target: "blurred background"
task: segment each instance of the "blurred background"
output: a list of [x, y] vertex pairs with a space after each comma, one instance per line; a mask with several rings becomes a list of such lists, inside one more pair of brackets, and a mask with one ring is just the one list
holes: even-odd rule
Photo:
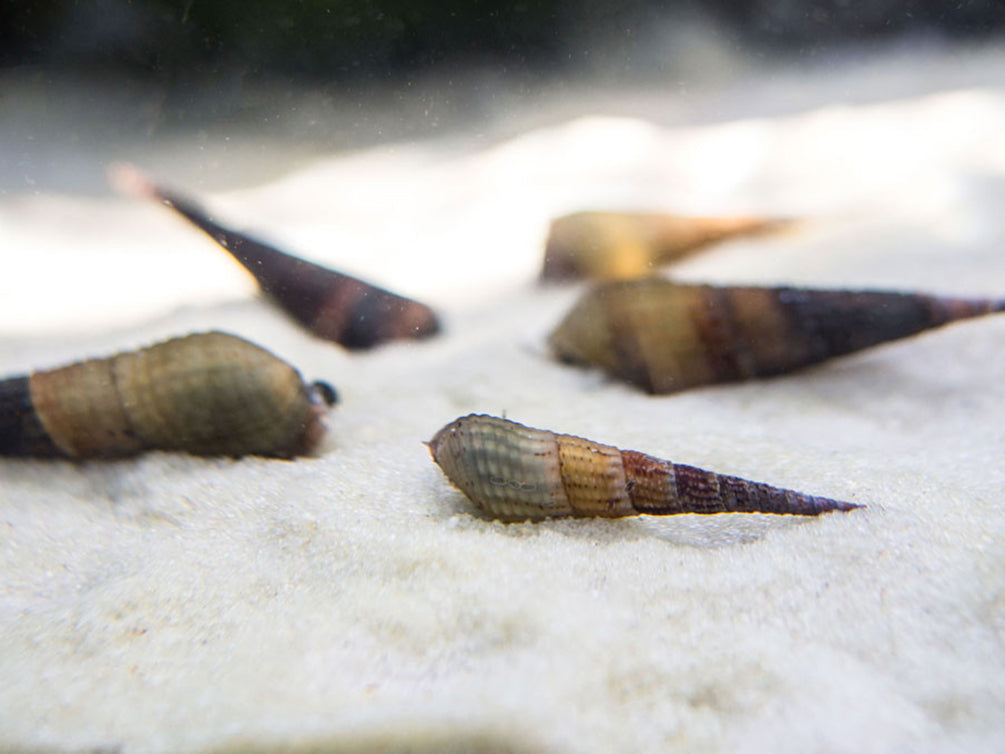
[[6, 0], [0, 9], [0, 62], [9, 67], [28, 63], [64, 66], [79, 70], [137, 76], [161, 82], [197, 81], [209, 76], [265, 77], [280, 76], [332, 86], [395, 78], [405, 80], [416, 72], [436, 67], [489, 66], [516, 73], [576, 72], [595, 51], [615, 48], [624, 68], [649, 67], [661, 33], [685, 15], [765, 55], [812, 54], [840, 42], [885, 40], [904, 35], [986, 36], [999, 33], [1005, 19], [1005, 4], [992, 0], [874, 0], [868, 3], [845, 0], [629, 0], [625, 2], [536, 0], [532, 2], [385, 0], [262, 0], [252, 3], [235, 0], [96, 0], [87, 3], [76, 0]]
[[[640, 93], [633, 101], [622, 98], [617, 107], [638, 116], [682, 122], [730, 118], [729, 97], [717, 97], [714, 112], [694, 99], [703, 88], [728, 86], [755, 73], [761, 76], [832, 66], [836, 60], [865, 59], [880, 52], [909, 50], [916, 61], [928, 50], [999, 44], [1005, 27], [1005, 4], [996, 0], [729, 0], [518, 2], [435, 0], [262, 0], [252, 3], [235, 0], [4, 0], [0, 5], [0, 192], [29, 192], [44, 189], [90, 193], [106, 191], [98, 165], [111, 158], [136, 156], [155, 139], [159, 149], [153, 168], [208, 189], [262, 180], [315, 155], [402, 139], [425, 138], [460, 128], [473, 137], [501, 138], [546, 121], [557, 122], [588, 96], [602, 112], [605, 96], [629, 86]], [[191, 154], [192, 139], [212, 150], [212, 161]], [[664, 102], [656, 107], [645, 88], [659, 91]], [[184, 137], [187, 146], [172, 149], [172, 139]], [[753, 115], [750, 101], [735, 111]], [[680, 97], [667, 105], [667, 92]]]

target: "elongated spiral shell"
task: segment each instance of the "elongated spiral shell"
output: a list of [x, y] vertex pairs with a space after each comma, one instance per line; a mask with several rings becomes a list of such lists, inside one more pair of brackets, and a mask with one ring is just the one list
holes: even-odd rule
[[117, 165], [109, 170], [112, 182], [123, 192], [157, 200], [180, 214], [211, 237], [252, 274], [265, 294], [289, 315], [318, 337], [338, 343], [350, 349], [366, 349], [392, 340], [424, 338], [436, 334], [440, 328], [436, 315], [428, 306], [359, 279], [290, 255], [257, 240], [219, 225], [191, 200], [152, 182], [130, 165]]
[[822, 361], [959, 320], [1005, 310], [1005, 301], [947, 298], [911, 293], [682, 285], [663, 280], [651, 279], [604, 284], [585, 293], [550, 336], [549, 342], [555, 354], [566, 362], [600, 367], [608, 373], [653, 393], [669, 393], [701, 385], [781, 374]]
[[541, 279], [549, 282], [583, 278], [599, 280], [631, 279], [653, 275], [658, 266], [683, 257], [716, 243], [732, 238], [776, 231], [791, 224], [788, 220], [748, 217], [711, 217], [584, 211], [557, 218], [551, 224], [547, 241]]
[[324, 404], [335, 403], [334, 390], [322, 382], [306, 386], [297, 370], [266, 350], [238, 337], [218, 331], [169, 340], [143, 349], [0, 381], [0, 455], [85, 458], [130, 456], [151, 449], [182, 451], [199, 455], [260, 455], [289, 457], [310, 452], [324, 434]]
[[447, 476], [484, 514], [504, 520], [530, 520], [571, 516], [620, 517], [636, 515], [712, 514], [733, 512], [814, 515], [836, 510], [845, 511], [862, 506], [757, 483], [655, 458], [636, 451], [622, 450], [578, 437], [527, 427], [512, 421], [485, 415], [471, 415], [457, 419], [440, 430], [429, 443], [433, 458]]

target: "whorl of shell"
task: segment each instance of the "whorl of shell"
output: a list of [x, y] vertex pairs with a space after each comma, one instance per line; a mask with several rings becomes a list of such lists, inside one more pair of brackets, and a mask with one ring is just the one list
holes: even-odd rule
[[155, 449], [186, 452], [198, 455], [258, 455], [288, 457], [310, 453], [324, 434], [323, 414], [336, 397], [331, 387], [323, 383], [306, 385], [296, 369], [264, 349], [229, 333], [209, 332], [169, 340], [143, 349], [0, 381], [0, 455], [83, 458], [128, 456]]
[[119, 164], [109, 169], [110, 180], [120, 190], [128, 194], [154, 199], [177, 212], [211, 237], [252, 274], [265, 294], [292, 317], [320, 338], [336, 342], [350, 349], [366, 349], [392, 340], [425, 338], [438, 332], [440, 327], [436, 315], [428, 306], [351, 276], [288, 254], [248, 236], [218, 225], [194, 202], [170, 190], [155, 184], [133, 167]]
[[788, 220], [751, 217], [711, 217], [584, 211], [557, 218], [551, 224], [547, 241], [541, 279], [547, 281], [558, 281], [584, 278], [598, 280], [631, 279], [653, 275], [658, 266], [688, 255], [715, 243], [732, 238], [776, 231], [792, 224]]
[[636, 451], [622, 450], [578, 437], [527, 427], [512, 421], [485, 415], [471, 415], [457, 419], [440, 430], [428, 444], [434, 460], [448, 477], [484, 514], [503, 520], [531, 520], [571, 516], [618, 517], [646, 514], [654, 515], [735, 513], [760, 513], [814, 515], [836, 510], [847, 511], [861, 506], [817, 496], [807, 495], [659, 459]]
[[1005, 300], [968, 300], [911, 293], [685, 285], [654, 279], [608, 283], [586, 292], [548, 338], [555, 355], [569, 363], [596, 366], [651, 393], [669, 393], [701, 385], [776, 375], [888, 341], [902, 338], [963, 319], [1005, 310]]

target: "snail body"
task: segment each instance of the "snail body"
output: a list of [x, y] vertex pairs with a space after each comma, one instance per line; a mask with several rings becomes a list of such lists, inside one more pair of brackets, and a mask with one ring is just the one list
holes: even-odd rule
[[471, 415], [457, 419], [440, 430], [429, 443], [431, 454], [451, 482], [465, 494], [482, 513], [504, 520], [536, 520], [555, 517], [584, 516], [615, 518], [643, 514], [656, 515], [732, 513], [736, 512], [810, 515], [849, 510], [862, 506], [817, 496], [807, 495], [660, 459], [636, 451], [622, 450], [575, 436], [527, 427], [516, 422], [485, 415]]
[[266, 296], [317, 337], [338, 343], [350, 349], [367, 349], [392, 340], [424, 338], [436, 334], [440, 328], [436, 315], [428, 306], [357, 278], [288, 254], [251, 237], [224, 227], [213, 220], [193, 201], [152, 182], [136, 169], [125, 165], [117, 165], [110, 172], [113, 183], [125, 193], [154, 199], [177, 212], [219, 244], [253, 276]]
[[131, 456], [152, 449], [186, 452], [197, 455], [259, 455], [289, 457], [311, 452], [323, 435], [324, 404], [335, 402], [334, 390], [322, 383], [306, 385], [297, 370], [265, 349], [238, 337], [218, 331], [172, 339], [146, 348], [0, 381], [0, 455], [83, 458]]
[[777, 375], [892, 340], [903, 338], [962, 319], [1005, 310], [1005, 301], [946, 298], [913, 293], [685, 285], [657, 279], [606, 283], [586, 292], [548, 338], [556, 357], [570, 363], [595, 366], [651, 393], [669, 393], [703, 385]]
[[540, 279], [547, 281], [558, 281], [584, 278], [598, 280], [631, 279], [653, 275], [658, 266], [686, 256], [710, 245], [730, 238], [766, 233], [786, 226], [790, 221], [755, 217], [710, 217], [657, 214], [584, 211], [563, 216], [551, 221]]

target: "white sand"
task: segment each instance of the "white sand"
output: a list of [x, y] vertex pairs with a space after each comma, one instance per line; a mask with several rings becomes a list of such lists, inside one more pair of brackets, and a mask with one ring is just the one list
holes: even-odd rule
[[[157, 453], [117, 463], [0, 462], [0, 750], [255, 751], [537, 750], [571, 752], [706, 751], [1002, 751], [1005, 747], [1005, 316], [970, 321], [783, 378], [655, 398], [548, 359], [542, 341], [580, 291], [535, 287], [548, 217], [585, 206], [705, 213], [760, 212], [811, 218], [797, 233], [729, 245], [674, 270], [686, 279], [915, 289], [974, 296], [1005, 294], [1005, 56], [984, 55], [977, 84], [951, 59], [923, 93], [934, 63], [817, 76], [814, 105], [784, 114], [681, 127], [608, 114], [573, 118], [475, 148], [452, 149], [449, 140], [396, 144], [325, 159], [264, 186], [205, 197], [222, 216], [309, 256], [425, 299], [443, 312], [447, 332], [436, 340], [354, 355], [311, 338], [258, 298], [243, 272], [197, 233], [160, 209], [120, 199], [42, 195], [0, 198], [2, 372], [12, 374], [216, 326], [247, 336], [337, 387], [342, 395], [322, 457], [297, 462], [201, 459]], [[475, 517], [420, 444], [446, 422], [476, 410], [791, 488], [867, 504], [868, 509], [812, 519], [758, 516], [683, 517], [504, 525]], [[765, 100], [805, 104], [805, 90], [766, 79], [757, 84]], [[890, 83], [887, 101], [875, 101], [876, 77]]]

